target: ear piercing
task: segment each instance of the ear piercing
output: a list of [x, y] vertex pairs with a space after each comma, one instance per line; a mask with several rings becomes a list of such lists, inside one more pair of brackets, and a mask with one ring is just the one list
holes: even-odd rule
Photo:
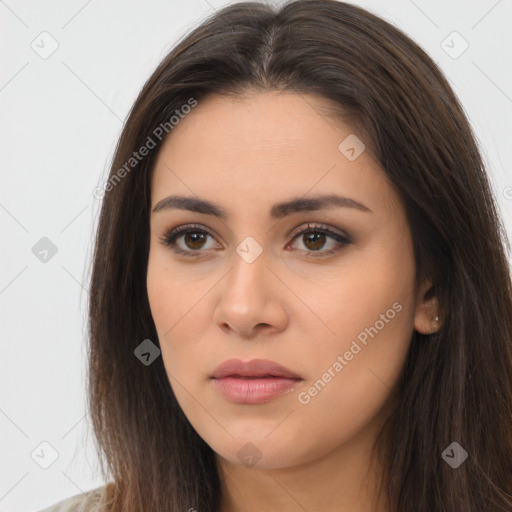
[[439, 320], [439, 316], [436, 316], [434, 320], [434, 318], [431, 314], [430, 316], [430, 320], [433, 321], [434, 328], [432, 334], [436, 332], [435, 328], [437, 327], [437, 323]]

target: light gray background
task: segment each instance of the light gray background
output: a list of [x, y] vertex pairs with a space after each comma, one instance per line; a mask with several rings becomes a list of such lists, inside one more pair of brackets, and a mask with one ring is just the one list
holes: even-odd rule
[[[1, 151], [0, 224], [1, 233], [0, 300], [2, 347], [0, 378], [0, 511], [37, 511], [57, 501], [102, 484], [85, 411], [85, 360], [84, 339], [88, 288], [87, 278], [92, 246], [92, 238], [100, 203], [91, 192], [105, 179], [122, 123], [145, 80], [178, 39], [225, 2], [213, 0], [166, 1], [76, 0], [70, 1], [0, 0], [1, 65], [0, 69]], [[435, 0], [352, 1], [376, 13], [404, 30], [426, 50], [445, 72], [464, 107], [477, 134], [508, 231], [512, 231], [512, 196], [511, 149], [512, 79], [510, 63], [512, 4], [505, 0]], [[58, 252], [46, 262], [40, 261], [31, 249], [43, 237], [50, 238]], [[58, 458], [45, 470], [39, 465], [51, 462], [51, 450], [40, 443], [47, 442], [58, 452]], [[52, 38], [59, 44], [55, 52], [44, 59], [39, 53], [51, 50]], [[456, 59], [465, 42], [452, 32], [457, 31], [470, 47]]]

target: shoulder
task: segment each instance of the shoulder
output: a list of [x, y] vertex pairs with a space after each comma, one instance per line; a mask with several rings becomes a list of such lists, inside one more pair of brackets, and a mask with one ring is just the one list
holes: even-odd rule
[[107, 485], [105, 485], [88, 491], [74, 495], [58, 502], [38, 512], [108, 512], [107, 501]]

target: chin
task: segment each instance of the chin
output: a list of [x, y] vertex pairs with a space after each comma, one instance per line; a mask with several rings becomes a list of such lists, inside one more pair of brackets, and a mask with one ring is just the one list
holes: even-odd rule
[[208, 443], [217, 455], [223, 459], [234, 465], [264, 470], [283, 468], [300, 463], [297, 457], [296, 444], [289, 440], [285, 441], [281, 438], [277, 436], [272, 438], [272, 433], [270, 437], [244, 436], [234, 436], [227, 439], [225, 437], [222, 443]]

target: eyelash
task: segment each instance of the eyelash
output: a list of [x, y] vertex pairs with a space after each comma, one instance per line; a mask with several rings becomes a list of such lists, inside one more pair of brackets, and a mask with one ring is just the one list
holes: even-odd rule
[[[293, 233], [292, 242], [305, 233], [321, 233], [327, 235], [339, 244], [336, 248], [325, 251], [320, 250], [316, 251], [309, 251], [299, 250], [299, 252], [306, 253], [308, 257], [318, 258], [328, 256], [336, 253], [352, 243], [349, 237], [331, 229], [327, 226], [318, 224], [308, 224], [305, 228]], [[209, 252], [200, 250], [195, 251], [191, 250], [184, 250], [176, 246], [177, 239], [182, 236], [189, 233], [199, 233], [213, 236], [199, 225], [193, 224], [180, 226], [164, 234], [160, 239], [162, 244], [170, 247], [175, 253], [190, 257], [200, 257], [202, 253]], [[322, 254], [320, 256], [313, 255], [316, 253]]]

